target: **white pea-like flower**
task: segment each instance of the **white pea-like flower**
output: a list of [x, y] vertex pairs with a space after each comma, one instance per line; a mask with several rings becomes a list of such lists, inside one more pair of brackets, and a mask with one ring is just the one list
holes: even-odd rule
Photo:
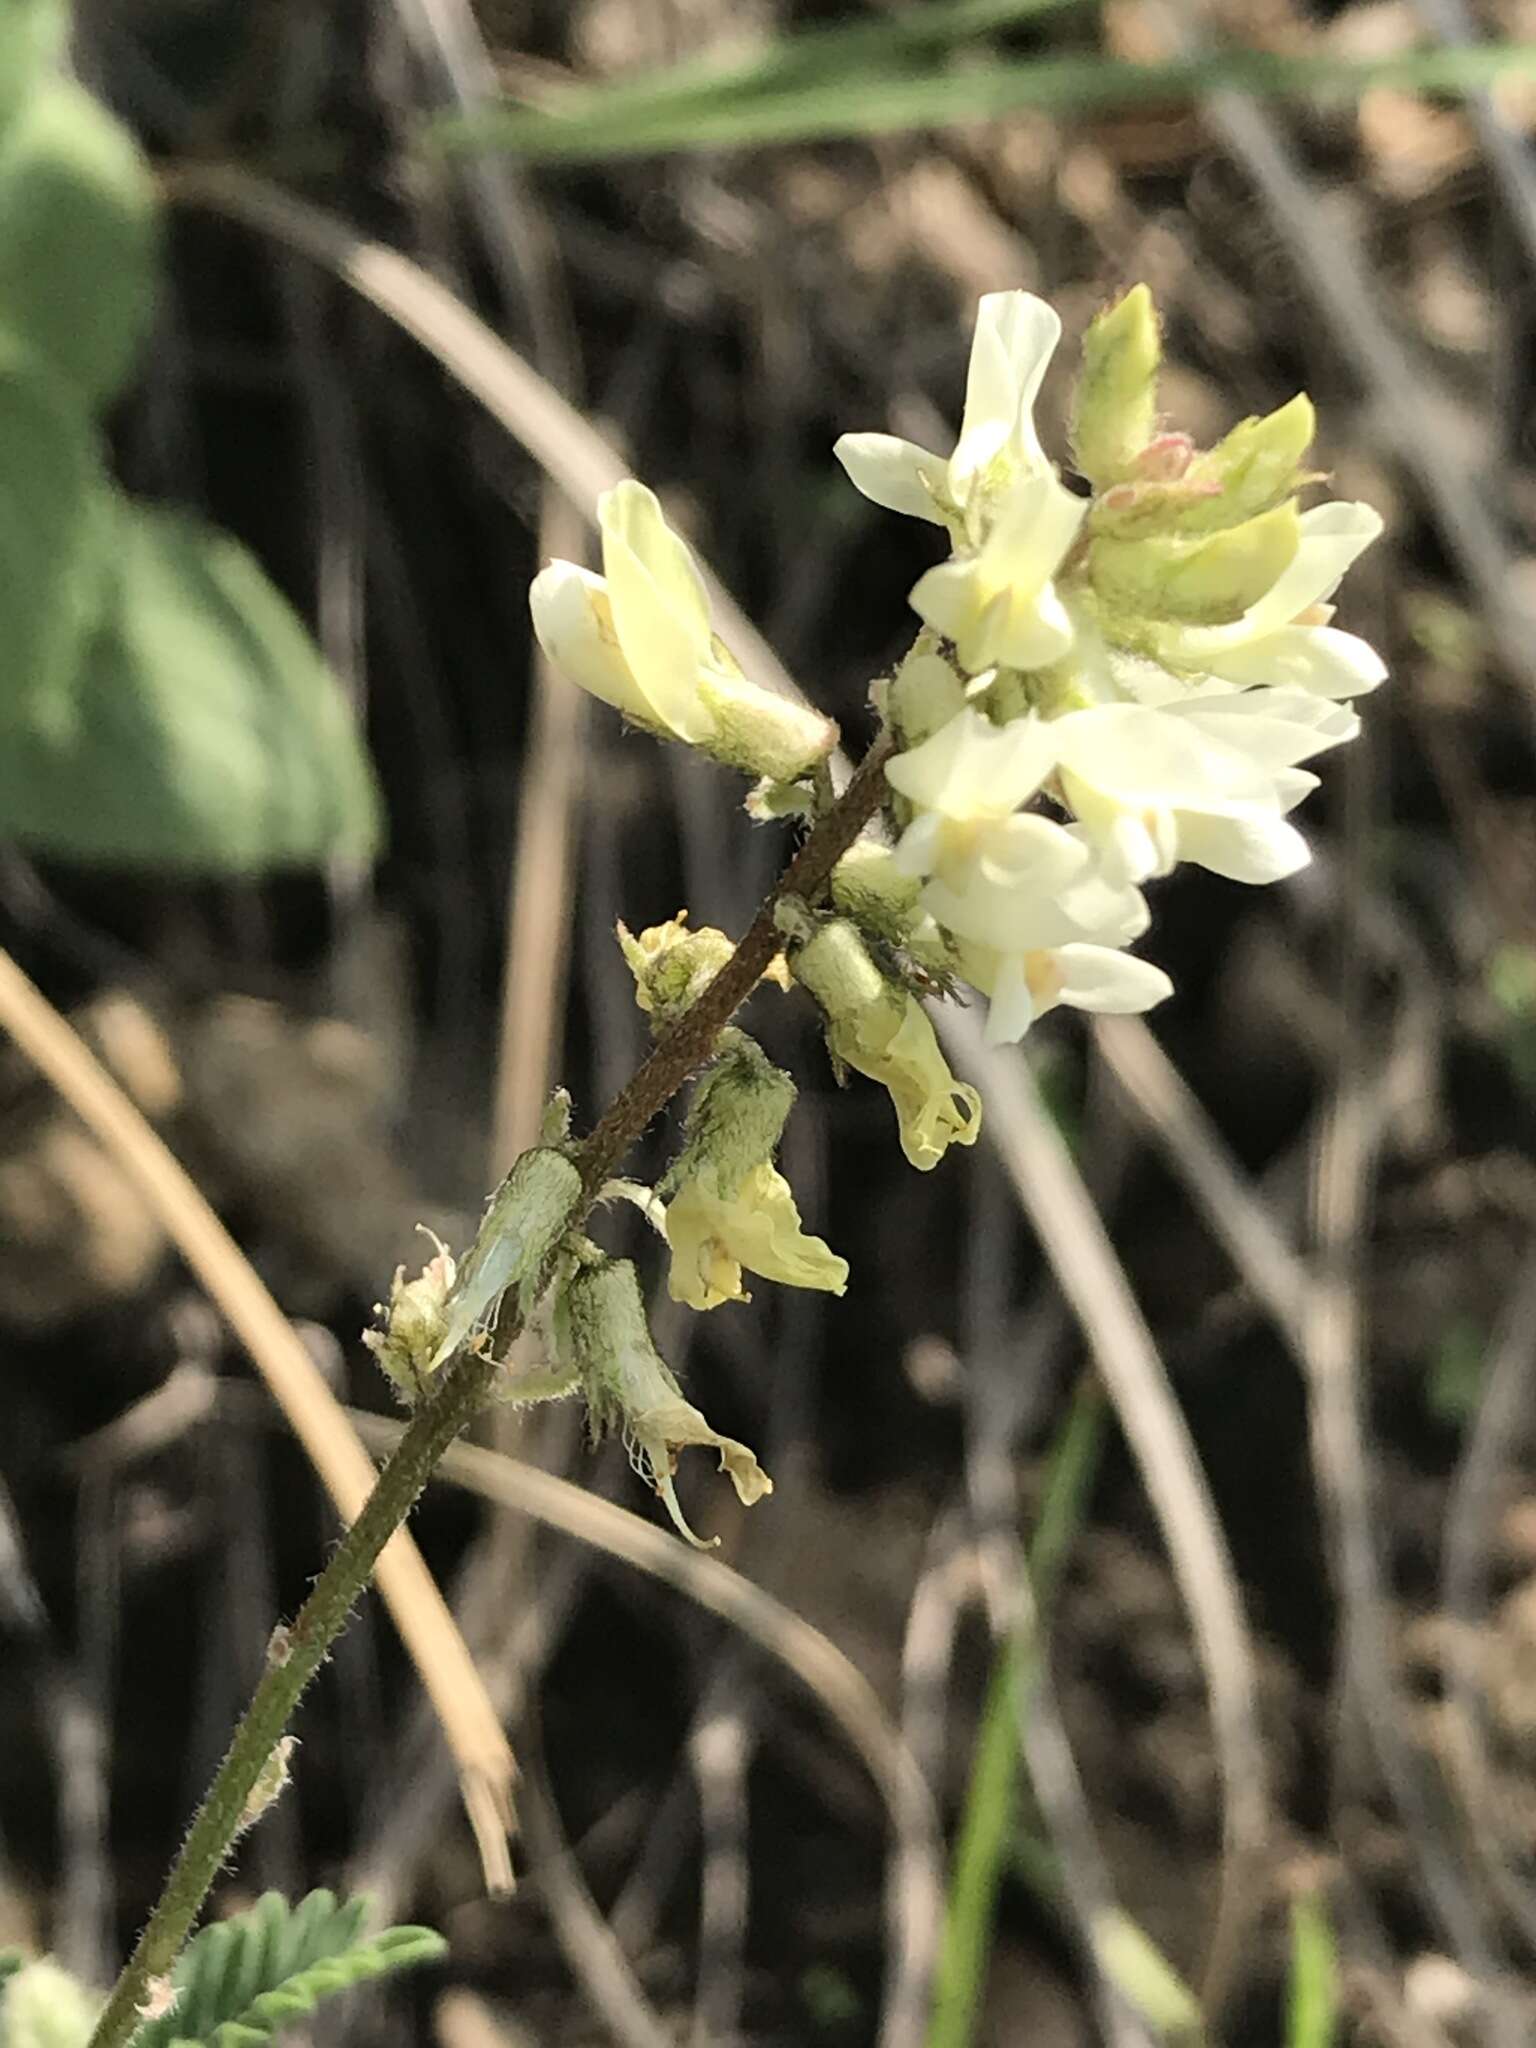
[[1027, 671], [1059, 659], [1072, 645], [1072, 623], [1052, 583], [1076, 537], [1088, 505], [1065, 489], [1040, 446], [1033, 419], [1033, 406], [1060, 333], [1060, 320], [1049, 306], [1026, 292], [986, 294], [978, 310], [959, 440], [947, 460], [901, 437], [877, 433], [844, 434], [834, 451], [856, 487], [877, 504], [946, 526], [954, 541], [954, 557], [919, 579], [909, 598], [920, 618], [955, 643], [961, 664], [974, 673], [1000, 663]]
[[895, 852], [899, 870], [912, 875], [931, 874], [947, 860], [968, 859], [979, 829], [1007, 818], [1040, 790], [1055, 764], [1057, 753], [1053, 726], [1032, 716], [999, 727], [973, 708], [965, 707], [922, 744], [895, 757], [886, 766], [887, 781], [918, 811]]
[[712, 627], [708, 598], [700, 571], [684, 541], [668, 525], [653, 492], [629, 478], [602, 495], [597, 504], [604, 574], [557, 559], [535, 577], [529, 596], [534, 630], [547, 656], [569, 679], [651, 732], [684, 741], [745, 772], [777, 781], [793, 781], [825, 757], [836, 743], [836, 727], [821, 714], [749, 681]]
[[1136, 883], [1168, 872], [1183, 859], [1233, 879], [1255, 883], [1275, 881], [1305, 865], [1310, 856], [1305, 840], [1285, 816], [1318, 784], [1298, 763], [1355, 735], [1359, 720], [1344, 707], [1294, 691], [1256, 690], [1163, 705], [1103, 704], [1052, 721], [1060, 788], [1111, 882]]
[[1350, 566], [1383, 530], [1381, 517], [1368, 505], [1338, 500], [1302, 513], [1297, 554], [1272, 585], [1234, 624], [1213, 627], [1165, 626], [1156, 634], [1156, 655], [1172, 668], [1216, 678], [1236, 688], [1272, 684], [1337, 701], [1370, 692], [1386, 678], [1385, 663], [1368, 643], [1327, 623], [1333, 614], [1327, 603]]
[[993, 1043], [1015, 1043], [1039, 1015], [1061, 1003], [1084, 1009], [1139, 1013], [1171, 993], [1171, 983], [1161, 970], [1122, 951], [1146, 930], [1150, 913], [1139, 889], [1106, 880], [1083, 833], [1033, 813], [1018, 813], [981, 829], [965, 862], [946, 861], [922, 892], [924, 907], [957, 942], [961, 973], [991, 998], [986, 1036]]

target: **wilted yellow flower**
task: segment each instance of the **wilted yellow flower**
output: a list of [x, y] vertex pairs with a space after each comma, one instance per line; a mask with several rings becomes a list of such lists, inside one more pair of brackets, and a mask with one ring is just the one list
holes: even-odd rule
[[742, 1287], [742, 1269], [783, 1284], [842, 1293], [849, 1268], [822, 1240], [804, 1233], [790, 1186], [771, 1161], [795, 1094], [794, 1085], [742, 1032], [726, 1033], [724, 1055], [698, 1085], [689, 1111], [686, 1146], [667, 1178], [675, 1192], [665, 1211], [664, 1225], [672, 1256], [668, 1285], [672, 1297], [700, 1310], [748, 1297]]
[[673, 1483], [677, 1451], [694, 1444], [715, 1449], [743, 1504], [751, 1505], [774, 1489], [749, 1446], [714, 1431], [700, 1410], [685, 1400], [679, 1383], [656, 1351], [647, 1322], [635, 1267], [631, 1262], [604, 1259], [577, 1272], [560, 1295], [555, 1314], [556, 1341], [563, 1359], [578, 1377], [585, 1393], [593, 1435], [619, 1428], [638, 1472], [655, 1488], [679, 1532], [695, 1547], [705, 1548], [684, 1520]]
[[687, 1178], [665, 1211], [665, 1230], [673, 1253], [668, 1284], [671, 1297], [701, 1311], [726, 1301], [751, 1299], [742, 1286], [743, 1270], [778, 1283], [843, 1294], [849, 1274], [848, 1264], [817, 1237], [806, 1234], [788, 1182], [768, 1160], [762, 1160], [728, 1191], [706, 1167]]
[[404, 1265], [396, 1268], [388, 1304], [376, 1304], [375, 1313], [384, 1318], [384, 1328], [364, 1330], [363, 1340], [408, 1406], [420, 1398], [447, 1329], [446, 1305], [456, 1281], [456, 1264], [447, 1247], [431, 1231], [423, 1229], [436, 1247], [436, 1253], [415, 1279], [406, 1282]]
[[[691, 1005], [733, 956], [736, 944], [723, 932], [713, 927], [688, 928], [686, 909], [667, 922], [633, 935], [621, 921], [617, 927], [618, 941], [636, 982], [636, 1003], [661, 1025]], [[786, 989], [789, 981], [782, 956], [777, 956], [761, 978]]]
[[852, 922], [830, 919], [794, 957], [793, 975], [809, 989], [825, 1013], [828, 1045], [836, 1058], [887, 1088], [898, 1116], [901, 1146], [910, 1164], [925, 1172], [938, 1164], [950, 1144], [974, 1145], [981, 1129], [981, 1098], [975, 1089], [957, 1081], [947, 1065], [927, 1014], [912, 993], [893, 984], [881, 971]]
[[536, 576], [529, 595], [535, 632], [547, 656], [573, 681], [651, 732], [688, 742], [733, 767], [777, 781], [793, 781], [826, 756], [836, 743], [837, 728], [821, 714], [749, 681], [712, 629], [707, 594], [697, 565], [683, 540], [668, 526], [654, 493], [630, 478], [602, 495], [598, 502], [604, 575], [558, 559]]

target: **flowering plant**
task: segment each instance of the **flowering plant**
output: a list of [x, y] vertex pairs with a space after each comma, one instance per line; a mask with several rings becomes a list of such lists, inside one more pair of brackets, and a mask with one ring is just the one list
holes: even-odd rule
[[[1332, 625], [1331, 595], [1381, 523], [1367, 506], [1332, 502], [1301, 510], [1314, 417], [1304, 395], [1203, 450], [1158, 417], [1160, 335], [1149, 292], [1137, 285], [1090, 324], [1071, 410], [1072, 483], [1041, 446], [1033, 410], [1061, 331], [1054, 311], [1024, 291], [981, 299], [959, 435], [947, 458], [882, 432], [843, 435], [834, 451], [855, 486], [878, 504], [942, 528], [950, 553], [910, 590], [920, 629], [905, 659], [871, 691], [884, 731], [873, 754], [879, 809], [831, 868], [818, 899], [780, 891], [758, 977], [805, 989], [819, 1006], [836, 1071], [857, 1070], [889, 1090], [906, 1158], [925, 1172], [979, 1134], [983, 1104], [946, 1065], [922, 999], [966, 983], [988, 997], [988, 1039], [1011, 1044], [1056, 1005], [1101, 1012], [1143, 1012], [1172, 992], [1166, 972], [1131, 950], [1152, 922], [1145, 887], [1185, 860], [1249, 884], [1281, 879], [1309, 858], [1291, 814], [1318, 781], [1306, 763], [1360, 730], [1352, 704], [1385, 674], [1370, 646]], [[534, 580], [530, 610], [544, 652], [575, 681], [651, 734], [692, 745], [757, 778], [753, 816], [809, 815], [818, 830], [840, 811], [828, 763], [837, 732], [827, 719], [752, 682], [713, 633], [701, 573], [652, 492], [631, 479], [598, 501], [603, 573], [555, 561]], [[796, 1089], [742, 1030], [729, 1025], [692, 1047], [698, 1079], [680, 1155], [657, 1189], [612, 1184], [647, 1213], [670, 1248], [669, 1293], [698, 1311], [747, 1300], [742, 1275], [842, 1293], [849, 1268], [803, 1221], [774, 1155]], [[543, 1393], [581, 1392], [598, 1425], [617, 1420], [684, 1533], [670, 1472], [675, 1450], [692, 1441], [723, 1448], [745, 1501], [769, 1490], [764, 1474], [741, 1486], [743, 1451], [675, 1396], [690, 1428], [658, 1432], [632, 1384], [675, 1384], [659, 1359], [641, 1375], [602, 1367], [603, 1357], [651, 1358], [633, 1277], [594, 1283], [591, 1246], [558, 1259], [550, 1302], [556, 1328], [582, 1330], [569, 1367], [538, 1382]], [[619, 940], [664, 1050], [736, 958], [726, 934], [688, 928], [686, 914]], [[494, 1292], [542, 1287], [550, 1236], [502, 1226], [494, 1203], [480, 1241], [437, 1312], [444, 1335], [429, 1370], [484, 1323]], [[415, 1288], [396, 1287], [397, 1342], [375, 1337], [382, 1358], [421, 1358], [417, 1296], [442, 1280], [442, 1254]]]
[[[667, 1243], [671, 1298], [703, 1312], [747, 1300], [743, 1277], [842, 1293], [848, 1264], [807, 1228], [776, 1156], [796, 1087], [732, 1019], [765, 980], [816, 1002], [838, 1078], [852, 1068], [889, 1091], [905, 1157], [926, 1172], [981, 1131], [981, 1098], [949, 1071], [923, 1004], [967, 984], [988, 998], [988, 1038], [1012, 1044], [1052, 1007], [1142, 1012], [1172, 991], [1165, 971], [1132, 951], [1152, 922], [1145, 889], [1186, 860], [1248, 884], [1279, 880], [1309, 858], [1291, 814], [1318, 782], [1306, 763], [1359, 732], [1355, 701], [1384, 679], [1373, 649], [1333, 624], [1333, 593], [1381, 523], [1363, 504], [1299, 502], [1322, 479], [1304, 466], [1314, 424], [1304, 395], [1203, 450], [1158, 417], [1160, 337], [1149, 293], [1139, 285], [1099, 315], [1084, 338], [1066, 475], [1042, 448], [1033, 412], [1060, 330], [1052, 309], [1022, 291], [988, 295], [979, 307], [960, 433], [947, 458], [880, 432], [844, 435], [835, 452], [854, 484], [879, 505], [939, 527], [950, 551], [909, 593], [920, 627], [907, 656], [871, 692], [881, 731], [840, 793], [829, 719], [750, 680], [713, 632], [702, 574], [652, 492], [630, 479], [599, 500], [603, 574], [563, 561], [544, 568], [530, 593], [534, 628], [550, 660], [634, 725], [752, 776], [751, 816], [809, 820], [804, 841], [740, 942], [679, 916], [619, 939], [656, 1041], [649, 1057], [585, 1137], [572, 1136], [569, 1098], [554, 1099], [540, 1143], [515, 1162], [461, 1258], [440, 1244], [417, 1280], [398, 1274], [369, 1346], [412, 1416], [364, 1507], [280, 1640], [143, 1935], [98, 2021], [92, 2048], [122, 2048], [155, 1999], [234, 1836], [278, 1792], [288, 1764], [282, 1729], [379, 1558], [448, 1445], [486, 1402], [582, 1398], [593, 1435], [615, 1430], [687, 1539], [674, 1468], [687, 1447], [714, 1453], [744, 1506], [773, 1492], [754, 1452], [695, 1407], [651, 1340], [638, 1272], [583, 1234], [594, 1209], [633, 1200]], [[680, 1153], [655, 1188], [613, 1177], [633, 1139], [688, 1082], [696, 1082]], [[542, 1363], [511, 1347], [522, 1335], [544, 1341]]]

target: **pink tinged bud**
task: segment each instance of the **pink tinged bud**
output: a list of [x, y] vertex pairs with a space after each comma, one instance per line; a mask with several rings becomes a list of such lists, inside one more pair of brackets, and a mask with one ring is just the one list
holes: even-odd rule
[[1137, 478], [1151, 482], [1173, 482], [1183, 477], [1194, 455], [1195, 444], [1191, 435], [1180, 431], [1170, 431], [1157, 436], [1142, 450], [1135, 463]]

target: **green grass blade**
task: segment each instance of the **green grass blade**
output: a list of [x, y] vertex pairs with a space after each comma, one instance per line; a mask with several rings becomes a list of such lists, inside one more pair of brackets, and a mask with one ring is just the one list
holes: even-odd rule
[[1291, 1950], [1287, 2003], [1286, 2048], [1333, 2048], [1336, 2038], [1339, 1996], [1337, 1951], [1332, 1926], [1320, 1893], [1302, 1893], [1292, 1901], [1290, 1917]]
[[1023, 61], [981, 62], [944, 71], [826, 77], [801, 82], [797, 68], [765, 88], [746, 81], [709, 93], [690, 86], [680, 104], [653, 93], [635, 99], [633, 86], [582, 95], [569, 111], [533, 111], [513, 107], [439, 119], [424, 130], [429, 146], [452, 153], [493, 149], [529, 162], [594, 161], [678, 151], [753, 147], [874, 135], [995, 118], [1029, 107], [1060, 115], [1150, 105], [1178, 105], [1223, 88], [1264, 96], [1299, 94], [1353, 97], [1376, 85], [1452, 95], [1485, 89], [1504, 76], [1536, 74], [1536, 44], [1491, 43], [1350, 60], [1333, 54], [1234, 50], [1145, 65], [1079, 53]]
[[756, 97], [830, 83], [852, 72], [865, 79], [899, 71], [907, 63], [971, 43], [983, 35], [1092, 5], [1092, 0], [930, 0], [876, 20], [811, 26], [791, 35], [772, 39], [734, 58], [711, 53], [679, 60], [665, 68], [596, 83], [576, 83], [552, 90], [535, 118], [627, 124], [666, 116], [680, 120], [695, 106], [717, 111]]
[[[999, 1883], [1016, 1834], [1019, 1777], [1018, 1700], [1032, 1688], [1038, 1653], [1033, 1643], [1004, 1646], [997, 1656], [984, 1704], [954, 1856], [927, 2048], [966, 2048], [971, 2041], [985, 1986]], [[1073, 1542], [1082, 1525], [1104, 1435], [1104, 1405], [1095, 1383], [1082, 1381], [1051, 1455], [1044, 1498], [1029, 1553], [1037, 1609], [1043, 1618], [1058, 1585]]]

